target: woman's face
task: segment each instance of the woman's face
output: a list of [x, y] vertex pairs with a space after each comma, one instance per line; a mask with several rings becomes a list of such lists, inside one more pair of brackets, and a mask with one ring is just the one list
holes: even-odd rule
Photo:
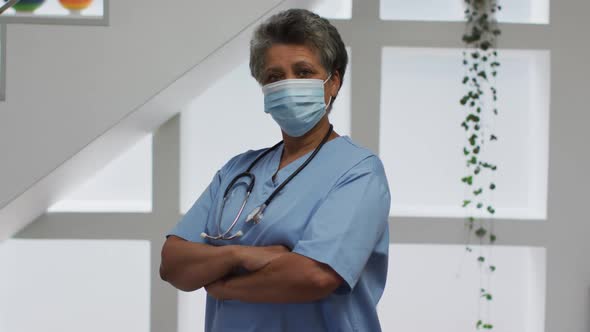
[[[305, 45], [281, 44], [275, 44], [266, 51], [265, 67], [262, 78], [262, 84], [264, 85], [285, 79], [317, 79], [326, 80], [329, 74], [321, 64], [319, 57], [312, 49]], [[340, 84], [340, 73], [334, 72], [328, 81], [324, 84], [324, 92], [326, 105], [329, 101], [329, 98], [337, 95]]]

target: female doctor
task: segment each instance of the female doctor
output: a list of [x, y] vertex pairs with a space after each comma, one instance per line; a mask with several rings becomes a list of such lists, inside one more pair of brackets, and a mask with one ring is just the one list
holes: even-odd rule
[[208, 187], [168, 235], [162, 250], [160, 277], [182, 291], [192, 291], [205, 286], [207, 294], [205, 331], [275, 331], [290, 332], [313, 331], [381, 331], [376, 308], [386, 282], [389, 243], [388, 222], [390, 195], [382, 163], [378, 157], [346, 136], [340, 136], [329, 122], [328, 114], [341, 86], [348, 59], [345, 47], [337, 30], [328, 21], [306, 10], [292, 9], [273, 15], [255, 30], [250, 47], [250, 67], [252, 75], [261, 85], [264, 96], [264, 111], [272, 116], [282, 131], [283, 140], [270, 148], [242, 153], [229, 160], [216, 174]]

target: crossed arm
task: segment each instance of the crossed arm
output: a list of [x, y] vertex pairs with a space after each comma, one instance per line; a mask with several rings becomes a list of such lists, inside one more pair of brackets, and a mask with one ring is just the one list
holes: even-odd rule
[[[160, 272], [161, 278], [181, 290], [190, 291], [205, 287], [208, 293], [218, 299], [232, 299], [249, 302], [283, 303], [308, 302], [322, 299], [334, 291], [344, 281], [335, 271], [327, 265], [298, 254], [289, 252], [287, 248], [280, 246], [257, 247], [228, 245], [219, 247], [203, 244], [190, 242], [175, 236], [170, 236], [163, 245]], [[252, 272], [246, 275], [231, 277], [231, 272], [240, 267]]]

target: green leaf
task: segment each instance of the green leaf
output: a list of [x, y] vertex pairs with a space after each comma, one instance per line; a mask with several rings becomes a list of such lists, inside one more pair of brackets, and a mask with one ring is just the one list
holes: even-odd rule
[[469, 114], [466, 119], [466, 121], [479, 122], [480, 120], [481, 119], [477, 116], [473, 114]]
[[477, 135], [473, 134], [469, 139], [470, 144], [473, 146], [475, 145], [477, 137]]
[[483, 227], [478, 228], [475, 232], [476, 236], [482, 238], [480, 237], [484, 237], [487, 232]]
[[476, 175], [480, 173], [481, 169], [479, 166], [477, 166], [474, 171], [475, 176]]
[[495, 211], [492, 206], [488, 206], [487, 209], [487, 210], [490, 214], [494, 214], [495, 212]]
[[490, 234], [490, 242], [494, 243], [496, 240], [497, 239], [495, 234]]
[[490, 168], [490, 169], [494, 170], [498, 167], [497, 166], [490, 164], [486, 162], [480, 162], [480, 165], [485, 168]]
[[480, 151], [480, 146], [478, 146], [474, 148], [473, 151], [474, 154], [478, 154]]
[[463, 178], [462, 177], [461, 181], [470, 185], [472, 185], [473, 178], [472, 176], [468, 176]]
[[491, 183], [489, 187], [491, 190], [494, 190], [496, 187], [494, 183]]
[[469, 95], [465, 96], [460, 100], [460, 104], [463, 105], [465, 105], [468, 101], [471, 98], [468, 96]]
[[479, 329], [483, 324], [482, 320], [478, 320], [476, 324], [476, 328]]
[[494, 272], [496, 269], [496, 267], [492, 265], [489, 267], [492, 272]]
[[485, 258], [483, 256], [479, 256], [478, 259], [479, 262], [484, 262], [485, 260]]
[[469, 77], [465, 76], [463, 79], [462, 83], [465, 84], [469, 81]]
[[465, 146], [463, 151], [464, 153], [464, 155], [468, 155], [469, 153], [469, 151]]
[[476, 195], [476, 196], [481, 194], [483, 190], [483, 188], [479, 188], [478, 190], [473, 191], [474, 195]]
[[476, 207], [479, 209], [483, 207], [483, 203], [478, 203]]
[[497, 140], [497, 137], [496, 136], [492, 134], [490, 137], [490, 141]]
[[469, 200], [465, 200], [464, 199], [463, 204], [462, 206], [465, 207], [471, 203], [471, 201]]

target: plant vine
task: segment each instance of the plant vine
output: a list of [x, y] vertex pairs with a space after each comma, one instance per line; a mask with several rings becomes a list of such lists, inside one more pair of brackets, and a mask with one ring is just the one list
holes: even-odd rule
[[[477, 256], [480, 272], [480, 280], [478, 316], [475, 326], [477, 330], [492, 330], [493, 326], [489, 312], [489, 307], [493, 297], [489, 284], [484, 286], [482, 280], [483, 274], [490, 276], [497, 268], [492, 262], [491, 252], [484, 254], [483, 247], [488, 244], [490, 249], [497, 239], [494, 229], [494, 219], [495, 209], [492, 204], [493, 192], [497, 189], [492, 176], [498, 166], [484, 159], [484, 148], [487, 143], [498, 140], [489, 125], [489, 115], [498, 116], [498, 110], [496, 106], [497, 92], [495, 81], [500, 64], [498, 60], [497, 39], [501, 32], [496, 21], [496, 13], [503, 9], [495, 0], [465, 0], [466, 29], [462, 39], [465, 45], [463, 53], [463, 65], [465, 72], [462, 82], [467, 91], [460, 101], [466, 115], [461, 125], [466, 133], [466, 143], [462, 150], [466, 159], [467, 173], [461, 180], [465, 187], [465, 195], [462, 205], [467, 215], [465, 224], [467, 235], [466, 251], [472, 252], [471, 243], [472, 234], [479, 243], [480, 252]], [[480, 181], [482, 172], [489, 172], [492, 180], [488, 182]], [[488, 306], [487, 315], [482, 314], [482, 306]]]

